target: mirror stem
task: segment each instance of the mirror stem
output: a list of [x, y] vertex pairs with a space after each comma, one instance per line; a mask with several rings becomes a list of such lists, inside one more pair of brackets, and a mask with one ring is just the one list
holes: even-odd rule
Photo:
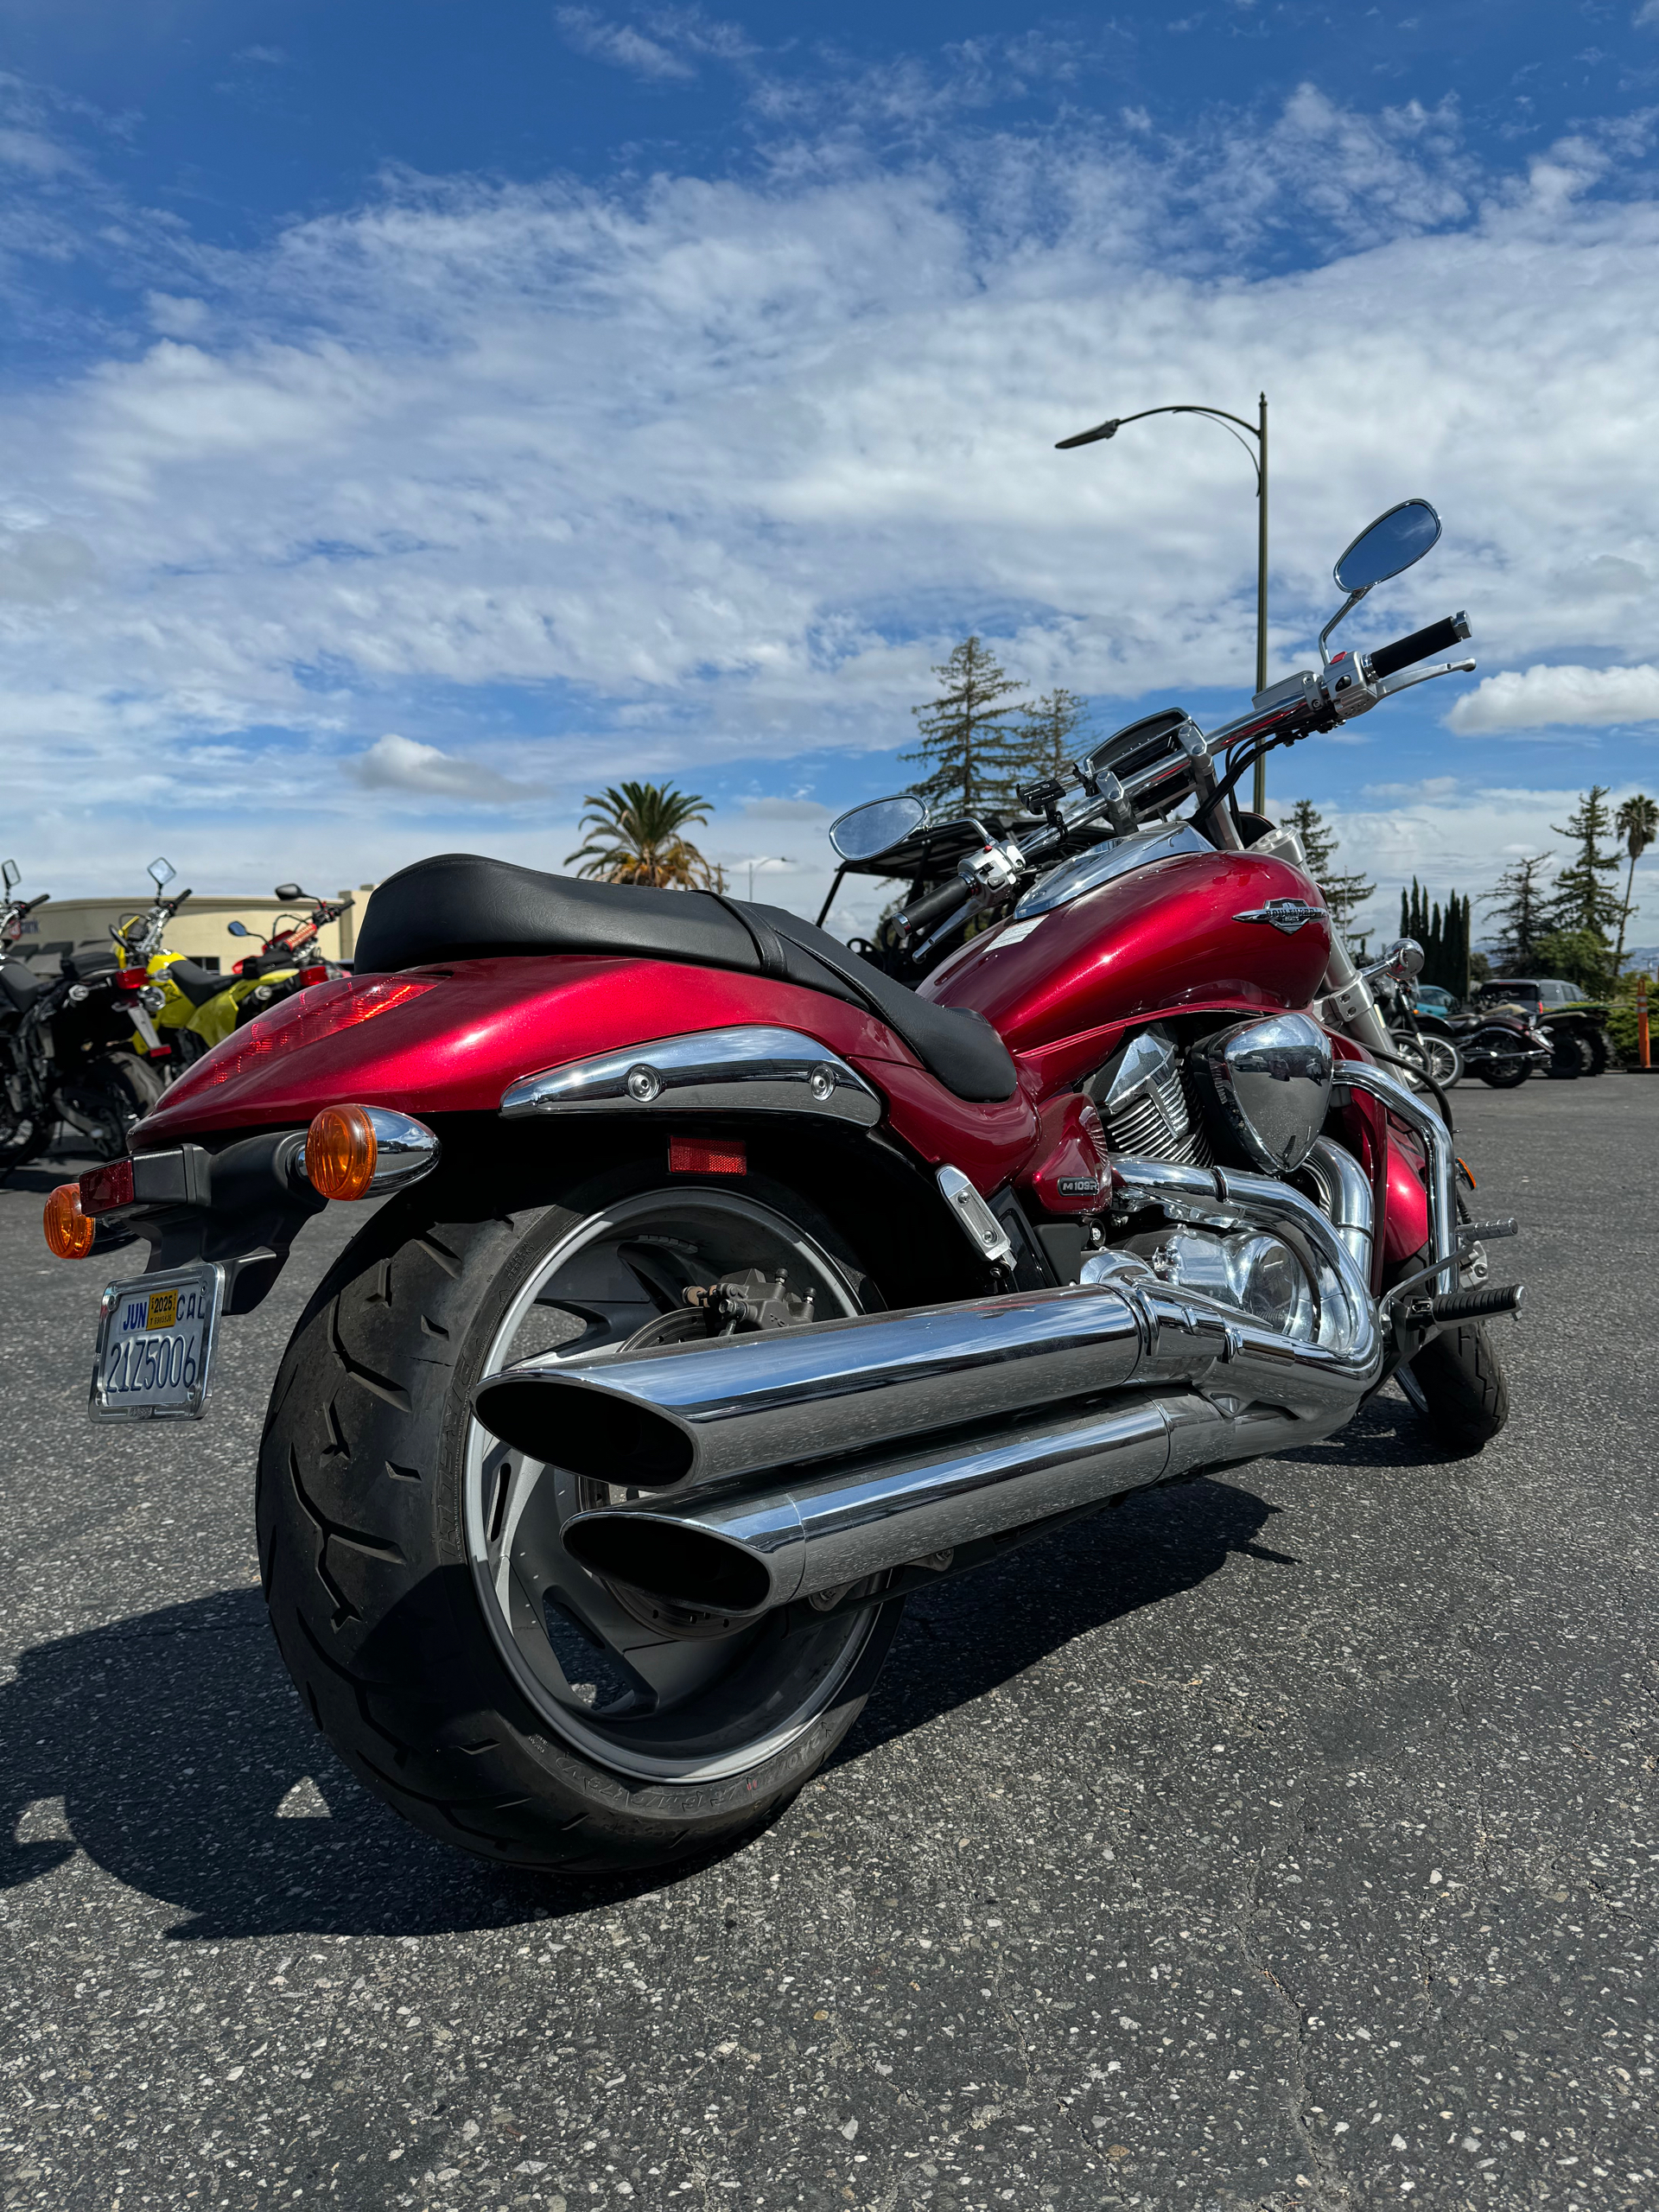
[[839, 890], [849, 866], [844, 862], [836, 871], [828, 893], [817, 918], [817, 926], [823, 927]]
[[[1257, 625], [1255, 689], [1257, 695], [1267, 689], [1268, 640], [1268, 404], [1264, 391], [1259, 396], [1258, 541]], [[1266, 798], [1265, 754], [1258, 753], [1253, 776], [1252, 810], [1257, 816], [1265, 816]]]

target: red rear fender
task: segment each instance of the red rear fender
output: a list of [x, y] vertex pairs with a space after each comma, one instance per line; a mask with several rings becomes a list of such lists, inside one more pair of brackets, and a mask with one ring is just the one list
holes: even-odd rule
[[550, 956], [501, 957], [316, 985], [238, 1031], [183, 1075], [134, 1135], [141, 1151], [217, 1130], [302, 1125], [324, 1106], [348, 1102], [394, 1108], [420, 1117], [496, 1112], [506, 1087], [526, 1075], [660, 1038], [731, 1025], [761, 1023], [801, 1030], [857, 1066], [888, 1100], [890, 1125], [928, 1160], [950, 1160], [988, 1191], [1008, 1178], [1035, 1140], [1036, 1116], [1023, 1090], [1005, 1103], [968, 1104], [949, 1093], [882, 1021], [848, 1002], [773, 978], [666, 962], [618, 957]]

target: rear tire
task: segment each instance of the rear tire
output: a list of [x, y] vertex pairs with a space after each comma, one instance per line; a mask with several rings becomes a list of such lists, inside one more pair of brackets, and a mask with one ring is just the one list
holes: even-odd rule
[[[803, 1200], [752, 1176], [734, 1192], [664, 1180], [656, 1159], [544, 1188], [511, 1214], [480, 1217], [461, 1192], [427, 1185], [389, 1203], [337, 1262], [308, 1304], [280, 1369], [260, 1454], [257, 1517], [263, 1579], [277, 1645], [314, 1719], [357, 1777], [413, 1825], [488, 1860], [534, 1868], [614, 1869], [660, 1864], [729, 1844], [786, 1804], [841, 1741], [861, 1709], [897, 1625], [900, 1600], [834, 1616], [791, 1606], [752, 1624], [652, 1613], [572, 1562], [557, 1536], [565, 1512], [602, 1502], [560, 1471], [507, 1452], [472, 1418], [470, 1395], [483, 1374], [535, 1351], [626, 1343], [654, 1297], [671, 1333], [689, 1318], [674, 1287], [741, 1246], [747, 1218], [764, 1262], [766, 1236], [788, 1253], [791, 1287], [816, 1286], [821, 1315], [880, 1302], [856, 1262]], [[638, 1274], [619, 1276], [618, 1236], [636, 1254]]]

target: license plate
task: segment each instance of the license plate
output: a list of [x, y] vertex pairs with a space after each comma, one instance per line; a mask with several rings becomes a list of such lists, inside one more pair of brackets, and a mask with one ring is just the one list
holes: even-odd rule
[[89, 1410], [94, 1419], [200, 1418], [204, 1410], [224, 1287], [224, 1268], [217, 1264], [200, 1263], [109, 1286], [102, 1299]]

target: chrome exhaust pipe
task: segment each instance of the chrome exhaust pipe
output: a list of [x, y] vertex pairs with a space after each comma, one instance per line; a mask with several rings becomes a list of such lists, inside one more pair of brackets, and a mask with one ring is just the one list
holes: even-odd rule
[[1255, 1325], [1239, 1306], [1162, 1285], [1145, 1266], [1109, 1253], [1088, 1263], [1079, 1285], [889, 1313], [590, 1361], [546, 1356], [486, 1379], [474, 1395], [481, 1423], [514, 1447], [582, 1475], [629, 1489], [680, 1492], [814, 1461], [839, 1460], [913, 1436], [1046, 1410], [1065, 1401], [1166, 1383], [1194, 1386], [1251, 1344], [1258, 1370], [1252, 1395], [1305, 1416], [1355, 1399], [1354, 1369], [1375, 1353], [1376, 1324], [1368, 1287], [1341, 1233], [1309, 1198], [1272, 1178], [1122, 1157], [1113, 1164], [1116, 1191], [1130, 1205], [1160, 1205], [1177, 1219], [1268, 1224], [1296, 1249], [1315, 1294], [1317, 1339], [1305, 1344]]
[[[965, 1427], [962, 1378], [956, 1379], [952, 1425], [944, 1434], [895, 1450], [888, 1444], [764, 1481], [696, 1482], [662, 1502], [601, 1509], [575, 1516], [563, 1532], [567, 1549], [593, 1572], [678, 1603], [742, 1616], [838, 1590], [876, 1574], [1181, 1474], [1318, 1440], [1344, 1424], [1382, 1369], [1382, 1343], [1359, 1260], [1339, 1228], [1299, 1194], [1269, 1179], [1127, 1159], [1114, 1165], [1131, 1204], [1152, 1195], [1178, 1217], [1232, 1224], [1267, 1217], [1320, 1268], [1319, 1341], [1294, 1340], [1208, 1297], [1173, 1294], [1141, 1258], [1109, 1252], [1091, 1262], [1105, 1347], [1088, 1402], [1065, 1409], [1019, 1408]], [[982, 1300], [979, 1322], [1025, 1328], [1032, 1300]], [[1122, 1388], [1126, 1314], [1145, 1362]], [[1358, 1212], [1363, 1178], [1344, 1181], [1344, 1198]], [[1070, 1313], [1077, 1301], [1049, 1293], [1042, 1310]], [[930, 1312], [880, 1318], [894, 1325], [931, 1321]], [[1176, 1388], [1147, 1389], [1154, 1376]]]
[[785, 1487], [696, 1493], [677, 1504], [599, 1510], [572, 1517], [562, 1534], [569, 1552], [593, 1573], [683, 1605], [747, 1616], [853, 1586], [876, 1573], [953, 1553], [957, 1548], [1188, 1472], [1314, 1441], [1343, 1425], [1359, 1393], [1306, 1417], [1249, 1402], [1185, 1393], [1127, 1399], [984, 1434], [838, 1467]]

